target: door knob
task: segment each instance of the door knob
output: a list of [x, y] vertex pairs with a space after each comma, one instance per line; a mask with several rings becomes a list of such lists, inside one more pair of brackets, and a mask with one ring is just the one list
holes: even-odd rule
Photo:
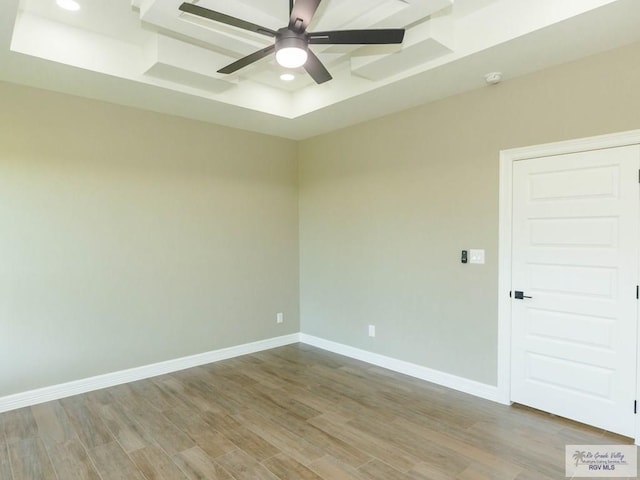
[[533, 297], [524, 295], [524, 292], [520, 291], [515, 291], [514, 294], [514, 298], [516, 299], [520, 299], [531, 298]]

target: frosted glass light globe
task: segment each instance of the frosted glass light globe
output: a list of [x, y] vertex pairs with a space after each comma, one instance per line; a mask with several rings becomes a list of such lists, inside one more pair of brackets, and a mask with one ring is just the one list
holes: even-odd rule
[[302, 66], [307, 62], [308, 55], [306, 50], [298, 47], [286, 47], [284, 48], [280, 48], [276, 53], [276, 57], [277, 63], [283, 67], [288, 68], [297, 68]]

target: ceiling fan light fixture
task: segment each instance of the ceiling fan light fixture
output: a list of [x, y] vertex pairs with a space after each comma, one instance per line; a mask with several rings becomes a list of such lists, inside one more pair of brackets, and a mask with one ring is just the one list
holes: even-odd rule
[[306, 50], [298, 47], [286, 47], [281, 49], [276, 52], [276, 59], [279, 65], [285, 68], [297, 68], [302, 66], [306, 63], [308, 55]]
[[304, 38], [296, 35], [281, 37], [276, 43], [276, 60], [279, 65], [285, 68], [298, 68], [302, 66], [306, 63], [308, 56], [307, 47], [307, 43]]

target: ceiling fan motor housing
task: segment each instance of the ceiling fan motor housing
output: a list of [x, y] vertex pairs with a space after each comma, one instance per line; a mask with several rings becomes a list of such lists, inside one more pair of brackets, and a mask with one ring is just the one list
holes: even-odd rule
[[276, 51], [277, 51], [283, 48], [297, 48], [306, 50], [308, 45], [308, 41], [307, 37], [305, 33], [298, 33], [293, 31], [286, 27], [277, 30], [276, 45]]

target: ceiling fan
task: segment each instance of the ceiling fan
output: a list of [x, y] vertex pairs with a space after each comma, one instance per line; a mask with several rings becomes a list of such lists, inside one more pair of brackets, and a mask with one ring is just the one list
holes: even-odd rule
[[317, 32], [306, 32], [306, 30], [322, 0], [298, 0], [294, 2], [290, 0], [289, 8], [290, 14], [289, 24], [285, 27], [275, 30], [249, 22], [187, 2], [181, 4], [179, 10], [191, 14], [274, 38], [274, 44], [262, 49], [236, 61], [219, 70], [218, 73], [229, 74], [234, 72], [275, 52], [277, 63], [286, 68], [297, 68], [302, 66], [319, 85], [333, 78], [315, 54], [309, 48], [309, 44], [399, 44], [403, 41], [405, 29], [382, 29], [344, 30]]

